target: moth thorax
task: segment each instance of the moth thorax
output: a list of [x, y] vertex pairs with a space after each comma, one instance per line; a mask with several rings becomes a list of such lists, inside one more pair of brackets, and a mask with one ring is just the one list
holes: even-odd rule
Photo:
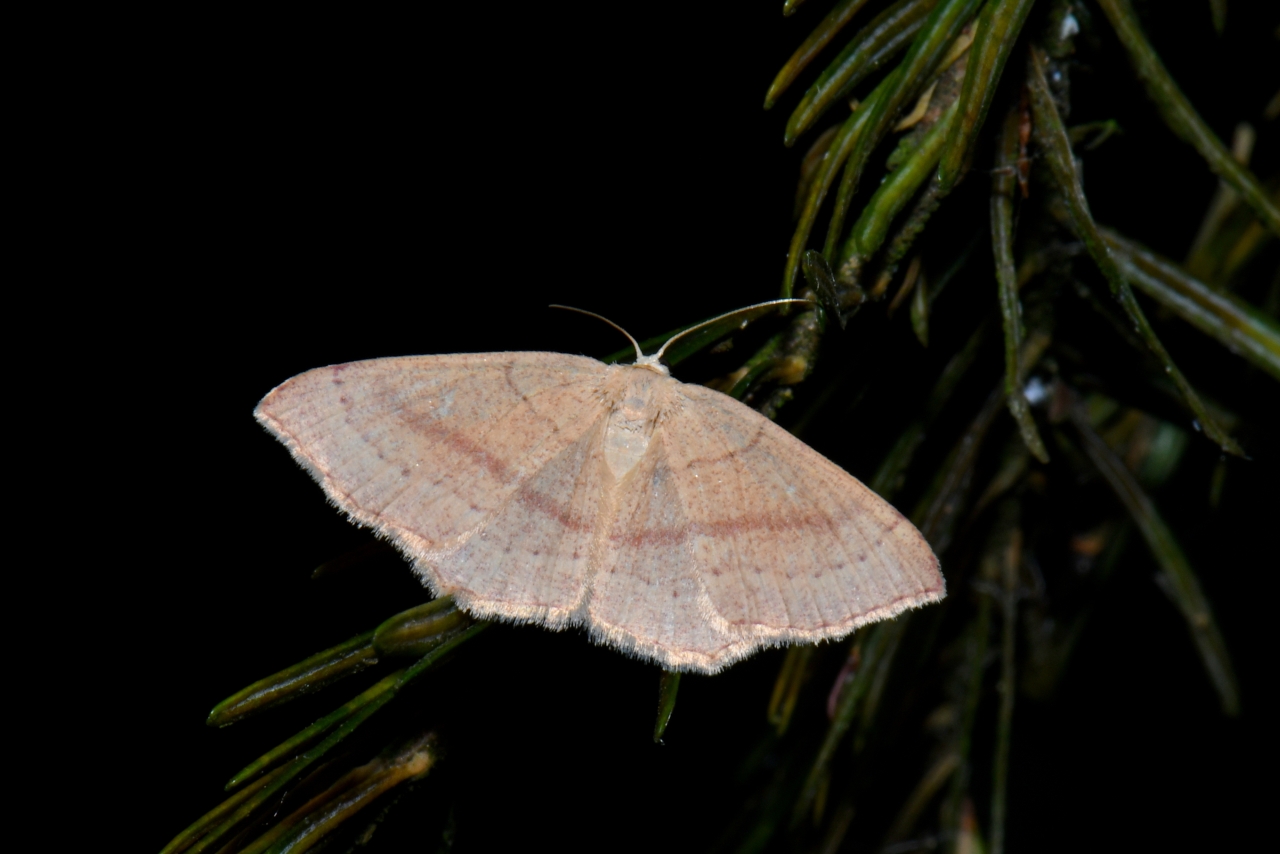
[[604, 440], [604, 451], [606, 462], [615, 479], [620, 480], [642, 459], [650, 443], [658, 416], [659, 377], [647, 371], [627, 371], [630, 375], [621, 387], [608, 418]]

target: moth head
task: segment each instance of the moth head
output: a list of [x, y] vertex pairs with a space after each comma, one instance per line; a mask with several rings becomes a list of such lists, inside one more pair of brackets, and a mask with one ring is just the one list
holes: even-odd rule
[[637, 349], [637, 358], [632, 367], [653, 371], [663, 376], [670, 376], [669, 368], [661, 363], [659, 354], [645, 356]]

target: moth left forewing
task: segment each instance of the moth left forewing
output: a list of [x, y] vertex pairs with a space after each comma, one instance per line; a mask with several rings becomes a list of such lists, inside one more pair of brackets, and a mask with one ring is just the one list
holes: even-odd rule
[[600, 415], [599, 383], [606, 366], [588, 358], [545, 353], [496, 353], [378, 359], [313, 370], [285, 382], [265, 397], [254, 412], [323, 486], [331, 499], [358, 521], [394, 538], [413, 557], [422, 558], [451, 552], [482, 527], [524, 481], [588, 430]]

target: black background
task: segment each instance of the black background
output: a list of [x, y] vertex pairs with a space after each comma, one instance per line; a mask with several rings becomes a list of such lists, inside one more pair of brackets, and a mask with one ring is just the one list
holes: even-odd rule
[[[206, 729], [202, 718], [215, 702], [250, 681], [361, 631], [424, 597], [407, 568], [392, 558], [322, 583], [307, 580], [312, 567], [366, 541], [250, 416], [257, 399], [288, 376], [319, 365], [382, 356], [456, 351], [547, 350], [603, 355], [620, 346], [616, 333], [590, 319], [545, 308], [556, 301], [604, 313], [640, 337], [777, 294], [799, 157], [780, 142], [794, 93], [768, 114], [759, 105], [772, 75], [826, 9], [816, 0], [785, 21], [775, 1], [613, 8], [521, 4], [414, 11], [176, 12], [173, 18], [102, 19], [104, 61], [79, 81], [67, 196], [47, 203], [75, 239], [48, 258], [48, 282], [73, 268], [90, 276], [87, 297], [51, 285], [50, 296], [76, 329], [91, 414], [69, 406], [54, 432], [75, 508], [45, 539], [52, 552], [72, 555], [54, 581], [81, 629], [76, 708], [98, 722], [91, 786], [113, 817], [85, 824], [86, 832], [151, 851], [216, 802], [229, 774], [354, 691], [345, 687], [226, 731]], [[1139, 547], [1131, 549], [1053, 701], [1018, 705], [1013, 746], [1010, 841], [1013, 851], [1243, 842], [1268, 816], [1263, 772], [1274, 752], [1271, 648], [1275, 586], [1273, 462], [1233, 466], [1225, 505], [1214, 515], [1202, 504], [1174, 521], [1214, 603], [1241, 676], [1245, 716], [1224, 720], [1178, 614], [1150, 580], [1155, 568]], [[448, 749], [438, 775], [380, 832], [400, 839], [383, 850], [434, 851], [450, 821], [460, 851], [543, 844], [571, 850], [705, 849], [734, 810], [736, 764], [765, 729], [764, 709], [781, 653], [764, 653], [716, 678], [686, 677], [665, 746], [650, 743], [658, 670], [590, 645], [579, 632], [493, 628], [412, 702], [412, 714], [441, 731]], [[1216, 182], [1192, 150], [1163, 130], [1095, 6], [1099, 48], [1079, 57], [1072, 121], [1117, 117], [1126, 132], [1086, 158], [1086, 188], [1097, 217], [1175, 258], [1182, 258]], [[1277, 84], [1274, 65], [1259, 73], [1258, 57], [1275, 51], [1272, 4], [1233, 2], [1224, 39], [1211, 35], [1207, 2], [1140, 6], [1172, 73], [1223, 140], [1240, 119], [1260, 127], [1255, 174], [1277, 169], [1276, 129], [1260, 113]], [[845, 451], [828, 434], [824, 450], [866, 479], [887, 442]], [[902, 417], [886, 401], [882, 419], [864, 410], [850, 429], [889, 438]], [[1205, 485], [1217, 453], [1198, 440], [1186, 468]], [[954, 291], [995, 304], [986, 279], [953, 284]], [[823, 727], [820, 709], [796, 726]]]

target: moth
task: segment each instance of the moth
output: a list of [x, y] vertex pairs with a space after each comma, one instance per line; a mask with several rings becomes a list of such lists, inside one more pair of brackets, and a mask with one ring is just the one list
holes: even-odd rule
[[628, 335], [637, 352], [633, 365], [610, 365], [588, 357], [545, 352], [479, 353], [374, 359], [319, 368], [291, 378], [266, 395], [254, 414], [286, 446], [341, 510], [399, 546], [433, 594], [452, 597], [472, 616], [559, 628], [584, 626], [594, 640], [673, 670], [714, 673], [764, 647], [841, 638], [860, 626], [943, 598], [944, 584], [937, 559], [916, 527], [863, 484], [764, 416], [717, 390], [676, 380], [660, 360], [674, 337], [651, 357]]

